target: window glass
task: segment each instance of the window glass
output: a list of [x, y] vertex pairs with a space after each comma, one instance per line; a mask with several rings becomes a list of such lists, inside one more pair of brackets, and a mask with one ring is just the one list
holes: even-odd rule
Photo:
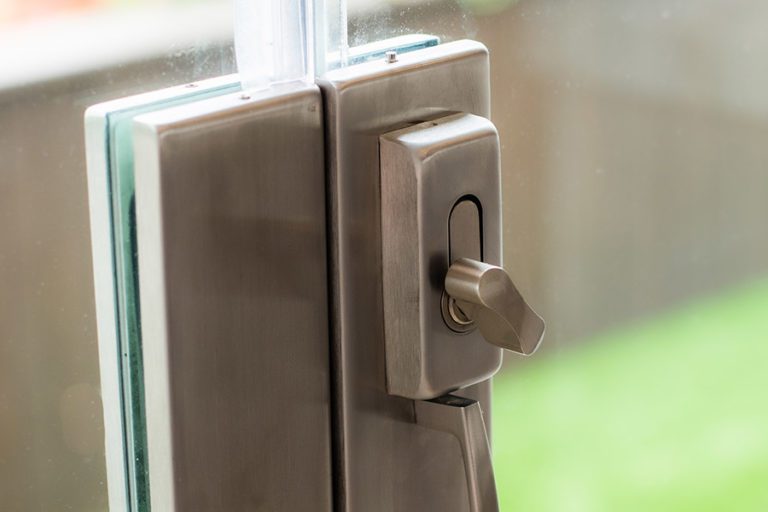
[[[501, 510], [566, 511], [764, 510], [768, 501], [768, 410], [764, 405], [768, 293], [768, 148], [765, 143], [768, 77], [768, 6], [757, 0], [580, 0], [348, 0], [348, 18], [342, 15], [345, 0], [327, 2], [327, 51], [412, 33], [434, 34], [444, 41], [468, 37], [487, 44], [491, 57], [493, 119], [502, 145], [505, 267], [549, 326], [542, 349], [531, 359], [509, 357], [495, 382], [493, 443]], [[107, 510], [107, 495], [83, 138], [83, 112], [92, 103], [233, 72], [232, 11], [228, 0], [5, 0], [0, 6], [0, 384], [0, 492], [4, 510]]]
[[230, 4], [226, 1], [73, 1], [7, 0], [0, 4], [0, 154], [0, 284], [0, 493], [5, 511], [61, 510], [104, 511], [108, 509], [103, 425], [93, 289], [82, 113], [89, 106], [112, 98], [234, 72]]
[[491, 51], [493, 119], [502, 137], [505, 265], [549, 325], [541, 351], [529, 359], [510, 358], [495, 387], [495, 453], [502, 510], [601, 511], [761, 510], [768, 501], [762, 481], [768, 473], [768, 409], [762, 406], [768, 377], [763, 368], [768, 327], [764, 312], [768, 298], [768, 174], [766, 170], [766, 69], [768, 8], [762, 1], [681, 0], [560, 2], [524, 0], [478, 7], [475, 34]]

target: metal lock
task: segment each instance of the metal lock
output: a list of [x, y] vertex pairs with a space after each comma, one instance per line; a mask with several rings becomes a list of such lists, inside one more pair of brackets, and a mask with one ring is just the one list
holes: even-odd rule
[[535, 351], [544, 333], [544, 321], [527, 305], [505, 271], [501, 267], [501, 217], [499, 143], [495, 127], [488, 119], [470, 114], [455, 114], [400, 129], [380, 137], [383, 303], [388, 393], [414, 399], [414, 412], [417, 425], [452, 434], [461, 446], [471, 512], [498, 512], [498, 508], [488, 438], [479, 402], [449, 393], [490, 378], [500, 367], [503, 347], [528, 356]]
[[[326, 112], [332, 284], [332, 334], [335, 369], [335, 415], [343, 433], [337, 437], [340, 510], [438, 510], [466, 512], [463, 496], [467, 496], [470, 512], [497, 512], [498, 506], [485, 424], [490, 404], [489, 379], [501, 365], [501, 349], [486, 340], [526, 353], [534, 350], [544, 324], [524, 303], [502, 269], [499, 143], [495, 127], [487, 120], [490, 110], [488, 49], [475, 41], [457, 41], [328, 72], [320, 81]], [[398, 482], [398, 493], [380, 484], [389, 477]], [[446, 433], [458, 440], [460, 455], [452, 451], [456, 447]]]
[[499, 146], [497, 131], [491, 121], [479, 116], [461, 113], [420, 123], [383, 135], [380, 140], [384, 328], [387, 360], [387, 384], [389, 393], [414, 399], [431, 399], [490, 378], [500, 367], [503, 348], [527, 355], [535, 351], [543, 335], [545, 323], [526, 303], [501, 266], [501, 200]]

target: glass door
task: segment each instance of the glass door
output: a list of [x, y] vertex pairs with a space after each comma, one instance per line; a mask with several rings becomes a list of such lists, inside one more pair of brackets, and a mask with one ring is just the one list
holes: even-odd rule
[[[0, 9], [0, 158], [0, 283], [0, 496], [8, 510], [143, 510], [142, 385], [135, 288], [135, 242], [132, 170], [134, 119], [145, 114], [144, 127], [160, 123], [159, 112], [172, 112], [175, 124], [202, 105], [243, 94], [235, 80], [218, 78], [251, 67], [248, 91], [295, 78], [323, 85], [385, 60], [388, 49], [402, 56], [472, 38], [489, 49], [489, 117], [497, 130], [500, 150], [502, 265], [548, 327], [540, 349], [531, 359], [508, 355], [494, 381], [489, 426], [500, 510], [764, 510], [768, 497], [763, 484], [768, 440], [762, 394], [767, 382], [761, 364], [766, 338], [766, 198], [764, 94], [765, 8], [755, 0], [564, 2], [546, 0], [332, 1], [307, 7], [287, 3], [269, 19], [236, 17], [229, 2], [92, 1], [88, 2], [12, 2]], [[385, 450], [364, 441], [373, 476], [396, 450], [412, 454], [412, 466], [344, 490], [335, 464], [333, 496], [337, 510], [349, 505], [342, 496], [366, 486], [382, 496], [381, 510], [406, 510], [400, 500], [430, 463], [416, 445]], [[89, 197], [84, 146], [83, 116], [87, 106], [174, 86], [175, 90], [114, 107], [98, 129], [106, 195]], [[364, 440], [368, 423], [346, 423], [337, 414], [330, 422], [332, 460], [352, 430]], [[271, 57], [235, 57], [234, 35], [253, 33], [255, 48], [262, 48], [270, 28]], [[269, 487], [270, 461], [258, 459], [250, 466], [263, 472], [263, 480], [231, 480], [231, 490]], [[465, 485], [459, 446], [447, 436], [451, 484]], [[433, 503], [470, 510], [445, 493], [424, 496], [424, 511]], [[211, 405], [228, 390], [223, 384], [188, 383], [197, 392], [210, 391]], [[393, 440], [402, 424], [412, 424], [413, 403], [402, 401], [402, 417], [390, 423]], [[234, 129], [216, 135], [223, 146], [250, 132]], [[386, 367], [370, 371], [372, 387], [386, 387]], [[346, 261], [366, 257], [366, 245], [352, 245]], [[238, 201], [228, 203], [230, 219], [251, 209]], [[231, 249], [251, 235], [227, 231]], [[106, 331], [112, 331], [112, 354], [100, 349]], [[101, 232], [88, 220], [96, 207], [101, 213]], [[201, 300], [217, 300], [215, 288], [201, 288]], [[384, 94], [369, 104], [409, 101]], [[90, 245], [102, 248], [102, 274]], [[210, 83], [229, 83], [206, 98]], [[196, 290], [178, 288], [177, 297], [194, 296]], [[242, 2], [254, 14], [262, 3]], [[211, 179], [201, 165], [196, 180]], [[208, 418], [197, 415], [191, 423], [205, 425]], [[114, 318], [97, 328], [107, 310]], [[373, 192], [356, 200], [378, 201]], [[317, 182], [326, 199], [329, 184]], [[383, 327], [370, 324], [374, 339]]]

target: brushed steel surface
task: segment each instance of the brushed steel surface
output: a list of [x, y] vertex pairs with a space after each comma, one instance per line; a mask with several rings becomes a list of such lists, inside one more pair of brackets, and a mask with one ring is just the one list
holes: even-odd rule
[[[334, 396], [335, 486], [339, 512], [411, 512], [420, 511], [467, 512], [469, 504], [462, 455], [458, 442], [451, 434], [424, 429], [415, 424], [414, 401], [387, 393], [382, 288], [381, 206], [379, 180], [379, 136], [416, 122], [439, 118], [452, 113], [463, 112], [488, 117], [490, 104], [487, 49], [477, 42], [461, 41], [400, 55], [396, 63], [372, 62], [328, 72], [319, 82], [325, 96], [331, 227], [332, 339], [334, 367]], [[480, 400], [489, 425], [490, 383], [485, 382], [462, 391], [462, 395]]]
[[[455, 114], [388, 133], [380, 138], [382, 259], [384, 322], [387, 370], [387, 388], [390, 393], [413, 399], [430, 399], [489, 379], [501, 366], [501, 349], [487, 344], [478, 330], [457, 333], [444, 321], [441, 303], [444, 289], [443, 280], [450, 266], [450, 247], [455, 255], [482, 253], [486, 261], [499, 265], [501, 261], [501, 212], [498, 137], [494, 126], [489, 120], [473, 114]], [[475, 210], [475, 227], [462, 231], [450, 231], [452, 211], [463, 202], [469, 202]], [[476, 203], [481, 206], [482, 218], [478, 220]]]
[[294, 86], [275, 91], [230, 95], [138, 117], [135, 122], [136, 172], [141, 300], [144, 344], [150, 479], [152, 510], [164, 512], [217, 511], [331, 511], [330, 412], [322, 108], [319, 90], [313, 86]]
[[475, 323], [485, 340], [499, 347], [525, 355], [532, 355], [539, 346], [545, 331], [544, 321], [527, 303], [503, 268], [463, 257], [452, 264], [445, 278], [445, 290], [468, 319]]
[[499, 508], [489, 444], [480, 406], [477, 401], [451, 395], [446, 395], [436, 399], [427, 401], [420, 400], [415, 402], [416, 420], [420, 426], [450, 433], [459, 441], [464, 459], [464, 466], [469, 494], [469, 512], [498, 512]]

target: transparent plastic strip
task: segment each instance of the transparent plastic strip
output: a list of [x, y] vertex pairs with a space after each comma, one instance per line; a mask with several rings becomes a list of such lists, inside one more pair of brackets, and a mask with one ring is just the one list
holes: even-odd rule
[[314, 77], [314, 48], [315, 44], [314, 27], [315, 21], [313, 0], [234, 0], [234, 25], [236, 58], [243, 89], [262, 89], [278, 83], [297, 81], [311, 81]]
[[439, 44], [437, 37], [426, 34], [415, 34], [400, 36], [355, 47], [349, 47], [348, 33], [347, 0], [234, 0], [235, 30], [235, 44], [237, 63], [243, 89], [263, 89], [277, 84], [295, 81], [312, 82], [315, 76], [323, 76], [327, 71], [383, 57], [387, 50], [393, 50], [403, 53]]

